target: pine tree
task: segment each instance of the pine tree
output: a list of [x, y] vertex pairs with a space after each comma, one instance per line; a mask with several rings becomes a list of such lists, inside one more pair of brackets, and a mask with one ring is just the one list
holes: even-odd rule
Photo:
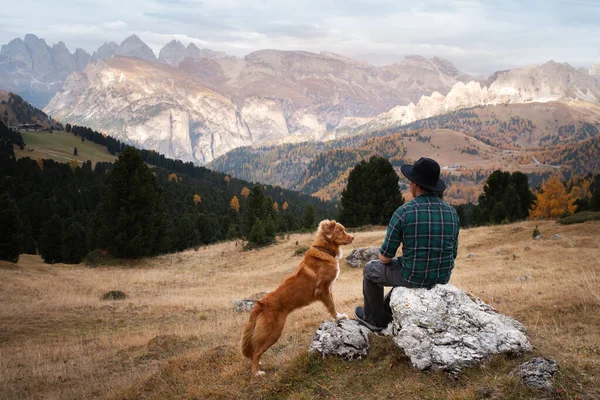
[[312, 205], [308, 205], [305, 210], [303, 217], [303, 227], [306, 229], [313, 229], [315, 225], [315, 213], [314, 209]]
[[275, 240], [275, 223], [273, 218], [269, 215], [266, 220], [265, 225], [265, 233], [266, 237], [269, 242], [274, 242]]
[[74, 147], [73, 155], [76, 156], [78, 155], [78, 152], [77, 147]]
[[257, 218], [256, 218], [249, 235], [247, 239], [248, 241], [249, 248], [261, 246], [267, 244], [267, 240], [266, 235], [265, 228], [262, 222]]
[[339, 218], [341, 222], [349, 226], [359, 226], [365, 224], [383, 225], [388, 223], [395, 210], [404, 203], [398, 183], [398, 177], [391, 163], [383, 157], [373, 157], [367, 162], [363, 160], [350, 173], [347, 186], [342, 193], [341, 201], [342, 205]]
[[107, 178], [108, 189], [96, 211], [95, 233], [99, 245], [109, 250], [114, 256], [128, 258], [136, 258], [156, 254], [161, 247], [159, 233], [164, 223], [163, 195], [158, 185], [155, 177], [143, 161], [139, 152], [128, 146], [115, 163]]
[[489, 223], [496, 224], [505, 221], [513, 222], [527, 218], [534, 203], [536, 198], [530, 189], [528, 183], [527, 176], [520, 172], [511, 173], [504, 171], [496, 170], [487, 179], [483, 189], [483, 193], [479, 197], [477, 211], [477, 221], [480, 225]]
[[15, 263], [18, 262], [21, 246], [22, 238], [21, 234], [22, 230], [22, 225], [20, 217], [20, 213], [16, 203], [7, 193], [3, 193], [0, 197], [0, 259]]
[[39, 252], [45, 263], [51, 264], [62, 261], [62, 244], [63, 222], [59, 215], [54, 214], [49, 221], [43, 225], [41, 234], [39, 240]]
[[65, 229], [62, 235], [62, 239], [61, 254], [63, 262], [69, 264], [76, 264], [80, 263], [82, 258], [87, 254], [87, 234], [83, 225], [76, 221], [70, 221], [65, 224]]

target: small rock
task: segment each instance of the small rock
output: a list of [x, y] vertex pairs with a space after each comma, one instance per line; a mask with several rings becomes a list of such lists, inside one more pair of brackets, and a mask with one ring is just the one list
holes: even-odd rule
[[519, 276], [521, 277], [517, 277], [516, 280], [517, 281], [526, 281], [530, 279], [530, 277], [528, 276]]
[[500, 249], [496, 251], [496, 254], [499, 255], [504, 255], [508, 254], [508, 251], [504, 249]]
[[520, 258], [521, 257], [513, 253], [512, 257], [513, 259], [514, 260], [515, 260]]
[[524, 248], [525, 251], [529, 251], [531, 249], [529, 245], [526, 245]]
[[537, 357], [522, 364], [511, 372], [511, 375], [520, 377], [521, 381], [530, 388], [551, 391], [555, 390], [552, 382], [552, 378], [558, 370], [558, 366], [556, 361], [541, 357]]
[[467, 255], [467, 259], [468, 258], [470, 259], [475, 257], [477, 255], [474, 253], [470, 253]]
[[535, 240], [540, 240], [542, 237], [541, 233], [540, 235], [535, 236], [534, 239]]
[[554, 234], [552, 238], [554, 240], [559, 240], [561, 237], [561, 235], [557, 233], [558, 234]]
[[379, 247], [366, 247], [364, 248], [356, 248], [346, 257], [346, 261], [348, 265], [358, 268], [365, 264], [366, 262], [379, 259]]
[[243, 299], [238, 299], [234, 301], [234, 312], [250, 312], [253, 308], [255, 303], [267, 294], [269, 292], [260, 292]]
[[513, 231], [520, 231], [521, 229], [521, 227], [517, 227], [519, 226], [515, 227], [514, 226]]
[[336, 321], [324, 321], [317, 330], [312, 341], [309, 345], [308, 351], [321, 354], [323, 357], [333, 355], [341, 357], [347, 360], [351, 360], [365, 358], [370, 348], [370, 344], [368, 335], [370, 331], [365, 327], [354, 320], [345, 319]]

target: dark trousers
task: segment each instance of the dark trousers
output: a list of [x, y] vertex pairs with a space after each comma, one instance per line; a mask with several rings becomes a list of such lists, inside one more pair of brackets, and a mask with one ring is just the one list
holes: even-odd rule
[[365, 266], [363, 272], [363, 291], [365, 316], [368, 321], [377, 326], [387, 326], [392, 319], [391, 310], [389, 307], [389, 302], [391, 293], [391, 289], [384, 299], [384, 286], [396, 286], [413, 287], [402, 277], [399, 266], [399, 260], [395, 257], [388, 264], [384, 264], [379, 260], [370, 261]]

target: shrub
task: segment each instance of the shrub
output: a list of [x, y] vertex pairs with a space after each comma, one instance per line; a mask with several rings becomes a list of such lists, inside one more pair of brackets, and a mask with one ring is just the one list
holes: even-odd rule
[[302, 246], [298, 248], [297, 248], [294, 253], [295, 256], [303, 256], [309, 248], [308, 246]]
[[589, 221], [593, 221], [600, 220], [600, 212], [586, 211], [582, 211], [582, 212], [563, 218], [557, 221], [557, 223], [565, 225], [580, 223]]
[[101, 249], [96, 249], [87, 254], [83, 260], [87, 266], [91, 267], [106, 266], [118, 264], [119, 260], [110, 254], [107, 250]]
[[532, 233], [532, 237], [534, 238], [538, 236], [539, 235], [541, 235], [541, 231], [539, 230], [537, 224]]
[[112, 290], [103, 294], [101, 297], [102, 300], [122, 300], [127, 298], [127, 295], [123, 292], [119, 290]]

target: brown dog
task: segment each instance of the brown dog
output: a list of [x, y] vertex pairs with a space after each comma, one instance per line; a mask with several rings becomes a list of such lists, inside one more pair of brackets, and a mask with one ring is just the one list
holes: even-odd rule
[[318, 231], [312, 246], [308, 249], [294, 274], [286, 279], [279, 287], [255, 303], [248, 322], [245, 327], [241, 340], [242, 354], [252, 360], [252, 373], [257, 376], [265, 374], [259, 370], [259, 361], [264, 352], [278, 340], [283, 330], [287, 316], [292, 311], [318, 300], [322, 301], [333, 318], [338, 319], [348, 318], [345, 314], [336, 313], [332, 293], [332, 287], [340, 272], [339, 263], [335, 257], [341, 258], [341, 245], [350, 244], [355, 237], [346, 232], [344, 226], [334, 221], [325, 220], [320, 222]]

